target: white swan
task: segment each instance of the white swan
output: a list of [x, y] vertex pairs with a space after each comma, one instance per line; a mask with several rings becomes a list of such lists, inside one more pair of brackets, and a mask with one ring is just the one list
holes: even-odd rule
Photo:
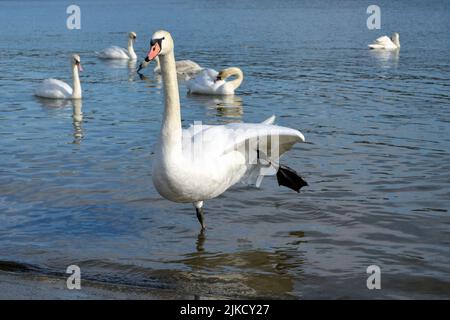
[[[176, 62], [176, 66], [177, 74], [185, 79], [188, 79], [203, 70], [203, 68], [192, 60], [177, 60]], [[156, 65], [153, 71], [157, 74], [161, 74], [161, 71], [159, 58], [158, 55], [155, 59]], [[138, 73], [143, 69], [147, 67], [150, 62], [150, 61], [147, 59], [142, 62], [141, 62], [137, 71]]]
[[70, 58], [71, 62], [73, 82], [73, 89], [66, 83], [62, 81], [53, 78], [45, 79], [41, 84], [35, 91], [35, 95], [40, 97], [54, 99], [82, 99], [82, 93], [80, 81], [79, 76], [79, 72], [83, 71], [80, 58], [76, 53]]
[[97, 54], [98, 57], [102, 59], [121, 59], [136, 60], [137, 56], [135, 52], [133, 47], [133, 43], [137, 37], [136, 33], [131, 31], [128, 35], [128, 44], [127, 49], [122, 48], [117, 46], [112, 46], [105, 49], [98, 53]]
[[[307, 184], [293, 170], [278, 164], [279, 156], [288, 150], [298, 141], [304, 141], [304, 136], [297, 130], [273, 125], [274, 116], [259, 124], [237, 123], [222, 125], [195, 125], [183, 130], [181, 124], [180, 103], [174, 51], [174, 44], [170, 33], [160, 30], [153, 34], [147, 60], [151, 61], [159, 55], [161, 60], [161, 69], [164, 91], [164, 111], [159, 140], [155, 149], [155, 155], [152, 171], [152, 179], [155, 187], [161, 196], [171, 201], [183, 203], [193, 203], [197, 213], [197, 217], [203, 229], [205, 228], [203, 209], [203, 201], [217, 197], [237, 182], [255, 178], [258, 186], [264, 175], [277, 174], [279, 184], [287, 186], [297, 191]], [[253, 147], [246, 148], [247, 144]]]
[[[218, 72], [212, 69], [208, 69], [204, 70], [194, 78], [188, 81], [187, 86], [188, 92], [194, 94], [217, 95], [233, 95], [235, 90], [240, 86], [243, 80], [243, 72], [239, 68], [234, 67], [228, 68]], [[235, 76], [236, 78], [230, 81], [224, 81], [231, 76]]]
[[369, 48], [372, 49], [394, 50], [400, 49], [400, 47], [399, 34], [395, 31], [390, 39], [388, 36], [383, 36], [376, 39], [374, 43], [368, 45]]

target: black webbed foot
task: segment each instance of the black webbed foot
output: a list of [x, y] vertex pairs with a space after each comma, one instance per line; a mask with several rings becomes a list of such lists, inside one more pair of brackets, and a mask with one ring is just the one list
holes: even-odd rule
[[299, 176], [296, 171], [286, 166], [280, 165], [277, 174], [277, 179], [279, 186], [285, 186], [289, 188], [298, 192], [299, 192], [302, 187], [307, 186], [308, 186], [308, 183]]

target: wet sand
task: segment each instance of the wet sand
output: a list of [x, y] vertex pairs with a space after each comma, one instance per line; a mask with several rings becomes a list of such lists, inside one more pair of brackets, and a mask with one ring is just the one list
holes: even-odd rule
[[69, 290], [66, 286], [66, 279], [57, 277], [8, 272], [0, 271], [0, 300], [31, 300], [35, 299], [40, 300], [47, 300], [62, 299], [66, 300], [79, 299], [136, 299], [143, 300], [166, 299], [187, 299], [190, 298], [179, 294], [171, 290], [160, 290], [102, 283], [89, 281], [83, 281], [80, 290]]

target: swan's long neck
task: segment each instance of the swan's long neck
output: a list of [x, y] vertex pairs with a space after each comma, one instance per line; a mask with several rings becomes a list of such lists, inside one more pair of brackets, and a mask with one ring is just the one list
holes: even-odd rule
[[80, 99], [82, 98], [82, 94], [80, 81], [78, 68], [75, 64], [71, 67], [73, 68], [72, 72], [73, 80], [73, 87], [72, 98], [75, 99]]
[[127, 48], [129, 55], [131, 59], [137, 59], [137, 56], [134, 50], [133, 43], [133, 39], [131, 38], [128, 39], [128, 44]]
[[398, 48], [400, 48], [400, 44], [399, 39], [398, 37], [394, 37], [393, 41], [394, 43], [397, 47]]
[[154, 72], [160, 71], [161, 67], [159, 57], [158, 55], [155, 59], [156, 65], [155, 64]]
[[173, 157], [181, 155], [182, 128], [181, 123], [180, 102], [175, 60], [173, 50], [171, 52], [160, 57], [162, 80], [163, 78], [165, 108], [163, 116], [163, 120], [160, 135], [160, 139], [163, 154]]
[[228, 82], [227, 82], [229, 86], [230, 86], [234, 89], [237, 89], [241, 84], [243, 80], [243, 72], [238, 68], [232, 68], [227, 78], [231, 76], [235, 76], [236, 77], [235, 79]]

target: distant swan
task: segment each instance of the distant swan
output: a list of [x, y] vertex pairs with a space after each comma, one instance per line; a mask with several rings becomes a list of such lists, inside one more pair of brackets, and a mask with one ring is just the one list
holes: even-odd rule
[[387, 36], [383, 36], [376, 39], [374, 43], [368, 45], [370, 49], [374, 49], [393, 50], [400, 49], [400, 46], [399, 35], [397, 32], [393, 33], [392, 38], [390, 38]]
[[147, 56], [149, 62], [159, 55], [161, 60], [161, 70], [164, 89], [164, 110], [159, 138], [156, 148], [152, 169], [152, 178], [154, 186], [161, 196], [171, 201], [182, 203], [192, 203], [196, 209], [197, 217], [203, 230], [205, 228], [203, 206], [204, 201], [217, 197], [239, 181], [247, 181], [251, 177], [256, 178], [257, 186], [261, 182], [263, 175], [276, 174], [279, 185], [286, 186], [296, 191], [308, 184], [293, 170], [279, 164], [279, 156], [289, 150], [297, 142], [304, 141], [304, 137], [300, 131], [293, 129], [274, 125], [274, 115], [261, 123], [234, 123], [223, 125], [194, 125], [187, 129], [182, 129], [181, 121], [179, 93], [174, 52], [174, 44], [170, 33], [161, 30], [154, 33], [152, 37], [150, 50]]
[[122, 48], [117, 46], [112, 46], [105, 49], [98, 53], [97, 54], [98, 57], [102, 59], [121, 59], [136, 60], [137, 56], [135, 52], [133, 47], [133, 43], [135, 40], [137, 36], [135, 32], [130, 32], [128, 35], [128, 44], [127, 49]]
[[[192, 60], [180, 60], [176, 61], [176, 66], [177, 74], [182, 77], [186, 79], [191, 77], [203, 70], [203, 68]], [[156, 65], [153, 71], [157, 74], [161, 74], [161, 71], [159, 57], [155, 57]], [[146, 68], [150, 61], [146, 61], [149, 59], [145, 59], [140, 65], [137, 71], [139, 73], [142, 69]]]
[[[236, 89], [240, 86], [243, 80], [243, 72], [239, 68], [234, 67], [228, 68], [218, 72], [212, 69], [208, 69], [204, 70], [194, 78], [188, 81], [187, 86], [189, 94], [190, 93], [210, 95], [232, 95]], [[232, 76], [236, 76], [235, 80], [228, 81], [228, 82], [224, 80]]]
[[82, 99], [82, 94], [79, 76], [79, 71], [81, 72], [83, 70], [80, 62], [80, 58], [76, 53], [70, 58], [71, 62], [73, 81], [73, 89], [66, 83], [62, 81], [53, 78], [45, 79], [39, 87], [35, 91], [35, 95], [40, 97], [52, 99]]

